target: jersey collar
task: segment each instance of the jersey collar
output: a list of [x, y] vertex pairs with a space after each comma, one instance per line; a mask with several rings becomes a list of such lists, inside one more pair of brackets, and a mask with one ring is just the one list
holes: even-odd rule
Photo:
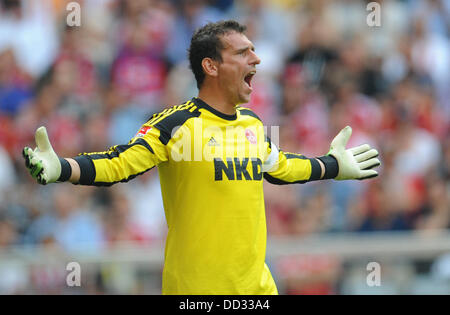
[[191, 99], [197, 107], [202, 108], [203, 108], [209, 111], [213, 114], [223, 119], [228, 120], [236, 120], [237, 118], [237, 111], [235, 114], [231, 115], [225, 114], [215, 109], [199, 98], [197, 97], [195, 97]]

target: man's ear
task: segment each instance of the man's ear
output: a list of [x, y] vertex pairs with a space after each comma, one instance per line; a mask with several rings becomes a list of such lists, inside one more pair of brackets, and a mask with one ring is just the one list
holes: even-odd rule
[[215, 77], [218, 75], [218, 62], [210, 58], [204, 58], [201, 63], [204, 71], [206, 75], [209, 75]]

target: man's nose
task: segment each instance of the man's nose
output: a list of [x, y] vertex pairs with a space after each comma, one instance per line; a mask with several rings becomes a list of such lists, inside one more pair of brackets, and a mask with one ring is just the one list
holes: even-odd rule
[[260, 64], [261, 61], [257, 54], [253, 51], [251, 49], [251, 56], [252, 56], [250, 64], [255, 65]]

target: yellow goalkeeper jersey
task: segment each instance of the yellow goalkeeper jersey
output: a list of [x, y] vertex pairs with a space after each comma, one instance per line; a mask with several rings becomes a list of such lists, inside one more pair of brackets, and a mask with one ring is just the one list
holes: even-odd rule
[[320, 167], [316, 160], [297, 154], [289, 154], [276, 150], [264, 131], [263, 124], [256, 114], [249, 109], [237, 106], [235, 115], [227, 115], [219, 112], [197, 97], [183, 104], [172, 107], [152, 116], [126, 145], [117, 145], [105, 152], [93, 153], [84, 153], [75, 158], [80, 165], [81, 171], [80, 184], [89, 185], [108, 186], [118, 182], [125, 182], [157, 166], [158, 170], [168, 229], [165, 251], [162, 290], [162, 294], [277, 294], [277, 288], [265, 262], [266, 238], [266, 222], [263, 189], [263, 178], [274, 184], [302, 183], [320, 178]]

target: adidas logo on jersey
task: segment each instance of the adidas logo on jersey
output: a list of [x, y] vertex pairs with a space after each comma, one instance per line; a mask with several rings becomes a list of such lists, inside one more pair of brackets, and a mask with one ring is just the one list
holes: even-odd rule
[[215, 137], [211, 137], [207, 143], [208, 146], [217, 146], [221, 145], [213, 138]]

